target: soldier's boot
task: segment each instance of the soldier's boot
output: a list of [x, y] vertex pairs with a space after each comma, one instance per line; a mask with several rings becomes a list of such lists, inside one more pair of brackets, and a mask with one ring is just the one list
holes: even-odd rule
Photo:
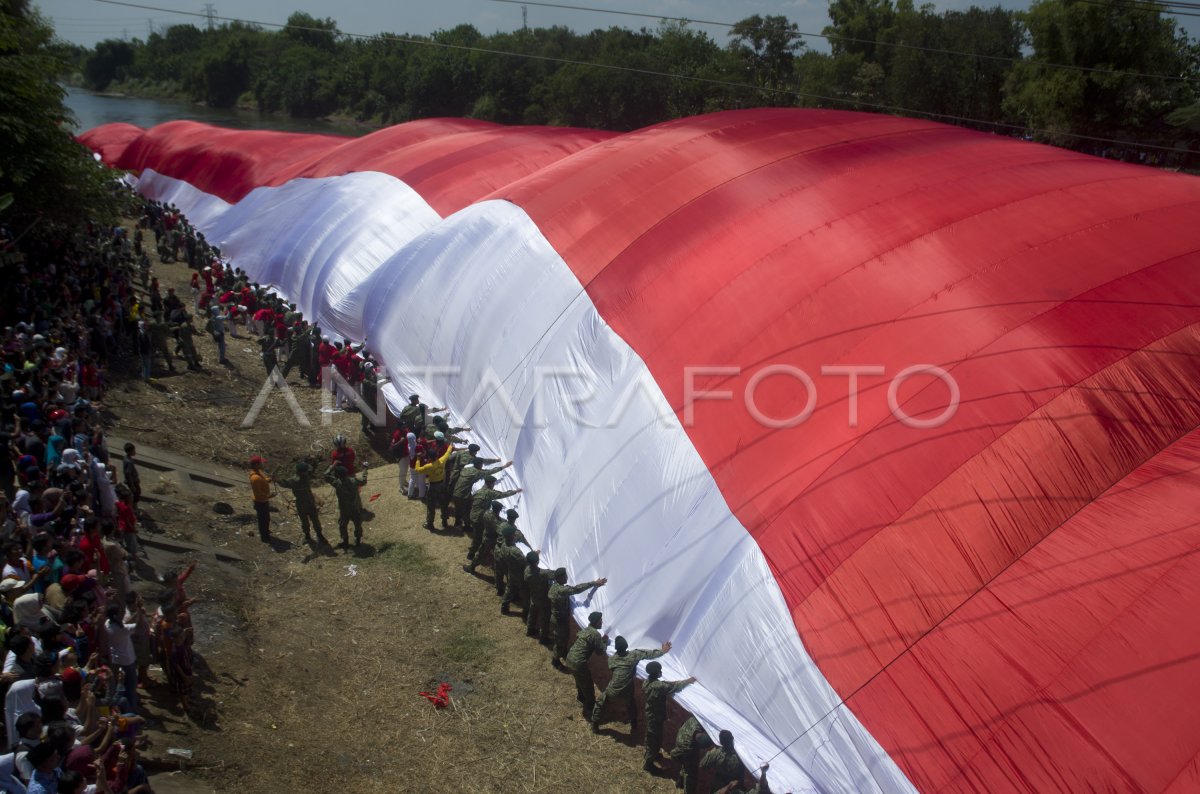
[[362, 536], [361, 532], [355, 534], [354, 545], [358, 546], [362, 545]]
[[508, 601], [503, 601], [500, 606], [500, 613], [503, 615], [510, 615], [510, 605]]

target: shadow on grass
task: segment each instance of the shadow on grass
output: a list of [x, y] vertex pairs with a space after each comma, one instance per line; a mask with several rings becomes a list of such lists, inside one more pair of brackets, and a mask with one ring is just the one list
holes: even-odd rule
[[382, 542], [377, 546], [369, 543], [363, 543], [351, 550], [354, 556], [360, 559], [373, 559], [397, 571], [410, 574], [431, 575], [438, 570], [434, 560], [421, 544], [402, 540], [390, 540]]

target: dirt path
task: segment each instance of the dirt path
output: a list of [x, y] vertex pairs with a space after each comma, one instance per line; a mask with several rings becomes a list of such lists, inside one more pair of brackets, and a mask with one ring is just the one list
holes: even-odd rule
[[[551, 668], [548, 651], [525, 637], [519, 616], [501, 617], [491, 583], [461, 572], [467, 542], [460, 534], [423, 531], [423, 507], [398, 495], [395, 470], [368, 452], [356, 414], [332, 414], [332, 427], [320, 426], [319, 392], [290, 383], [313, 427], [301, 428], [277, 391], [252, 428], [238, 426], [262, 384], [263, 371], [252, 340], [227, 340], [232, 367], [218, 367], [212, 341], [197, 335], [206, 371], [163, 377], [155, 385], [128, 380], [112, 389], [105, 402], [118, 422], [112, 433], [213, 465], [236, 466], [257, 452], [279, 467], [305, 454], [327, 456], [331, 435], [342, 431], [373, 465], [363, 499], [380, 494], [369, 506], [377, 516], [366, 527], [364, 547], [356, 554], [317, 555], [300, 543], [300, 529], [284, 498], [276, 499], [275, 535], [288, 542], [272, 549], [257, 541], [246, 487], [226, 492], [235, 514], [225, 517], [212, 512], [212, 494], [185, 493], [167, 476], [142, 486], [163, 491], [173, 502], [150, 506], [150, 513], [170, 536], [240, 554], [246, 563], [202, 563], [188, 590], [202, 597], [194, 611], [204, 678], [197, 711], [189, 718], [156, 706], [164, 728], [154, 740], [156, 754], [169, 746], [193, 750], [182, 771], [156, 778], [177, 791], [302, 792], [336, 790], [450, 792], [674, 792], [673, 782], [641, 772], [641, 751], [616, 730], [593, 735], [580, 717], [571, 679]], [[189, 272], [183, 265], [154, 263], [161, 282], [186, 297]], [[434, 690], [442, 680], [454, 685], [451, 708], [439, 711], [417, 693]], [[336, 536], [332, 491], [323, 486], [325, 533]]]

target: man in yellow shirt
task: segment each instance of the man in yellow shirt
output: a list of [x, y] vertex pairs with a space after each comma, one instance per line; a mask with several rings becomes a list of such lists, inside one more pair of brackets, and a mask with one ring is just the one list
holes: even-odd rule
[[273, 539], [270, 533], [270, 500], [273, 495], [271, 478], [262, 468], [266, 462], [260, 455], [251, 457], [249, 463], [251, 470], [249, 478], [254, 508], [256, 514], [260, 539], [265, 543], [270, 543]]
[[416, 465], [414, 471], [425, 476], [427, 482], [426, 501], [426, 521], [423, 526], [430, 531], [434, 530], [435, 509], [441, 508], [442, 514], [442, 527], [447, 528], [446, 484], [446, 464], [454, 448], [452, 444], [446, 442], [444, 433], [440, 431], [434, 433], [434, 440], [427, 453], [428, 462]]

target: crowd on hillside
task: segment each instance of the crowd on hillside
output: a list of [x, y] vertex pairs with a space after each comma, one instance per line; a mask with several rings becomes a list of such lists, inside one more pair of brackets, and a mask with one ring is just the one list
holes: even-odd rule
[[[135, 351], [147, 301], [137, 282], [150, 271], [141, 232], [89, 224], [77, 229], [39, 229], [25, 239], [0, 226], [0, 269], [6, 288], [0, 303], [3, 351], [0, 380], [0, 534], [5, 563], [0, 578], [0, 635], [5, 651], [0, 683], [4, 715], [0, 752], [0, 792], [151, 792], [138, 752], [145, 744], [142, 699], [152, 693], [168, 706], [188, 711], [192, 683], [190, 602], [183, 588], [192, 568], [160, 574], [147, 564], [139, 539], [141, 486], [134, 444], [110, 451], [102, 405], [110, 373]], [[151, 664], [160, 665], [163, 681], [151, 680]], [[151, 604], [134, 586], [139, 578]]]
[[[200, 371], [208, 358], [226, 364], [226, 336], [255, 338], [266, 375], [287, 378], [295, 368], [302, 382], [318, 387], [336, 372], [336, 404], [350, 407], [355, 394], [373, 406], [377, 364], [363, 347], [330, 339], [291, 305], [226, 262], [173, 206], [147, 201], [135, 229], [95, 227], [18, 247], [7, 230], [0, 230], [5, 275], [13, 286], [4, 301], [3, 440], [5, 566], [0, 607], [8, 651], [4, 667], [6, 749], [0, 757], [0, 791], [145, 792], [151, 790], [138, 760], [141, 695], [151, 661], [158, 661], [181, 708], [189, 708], [192, 633], [184, 584], [191, 569], [166, 575], [152, 611], [132, 587], [138, 555], [139, 480], [133, 445], [127, 445], [119, 471], [107, 448], [100, 408], [110, 372], [131, 361], [130, 374], [150, 380], [181, 365]], [[644, 768], [654, 773], [661, 763], [669, 698], [694, 680], [664, 681], [657, 657], [670, 651], [670, 642], [653, 649], [631, 649], [623, 637], [608, 638], [598, 611], [576, 634], [571, 597], [606, 584], [606, 580], [569, 584], [565, 568], [545, 569], [517, 526], [519, 515], [503, 502], [520, 491], [499, 489], [497, 476], [512, 463], [485, 458], [442, 408], [429, 408], [414, 394], [392, 425], [390, 452], [399, 466], [399, 491], [424, 503], [427, 529], [454, 527], [471, 539], [464, 571], [475, 576], [487, 567], [504, 615], [520, 610], [527, 634], [548, 647], [554, 667], [573, 676], [584, 719], [597, 731], [607, 722], [628, 721], [632, 732], [645, 728]], [[330, 552], [313, 487], [328, 483], [336, 496], [339, 545], [346, 550], [363, 540], [365, 466], [346, 437], [338, 435], [330, 459], [319, 470], [304, 459], [268, 474], [262, 457], [250, 460], [252, 497], [262, 541], [273, 542], [270, 504], [277, 486], [290, 490], [306, 542]], [[678, 785], [688, 791], [769, 793], [765, 764], [757, 783], [749, 782], [728, 730], [712, 740], [694, 717], [679, 727], [672, 750]], [[148, 254], [151, 239], [161, 262], [185, 261], [192, 271], [187, 294], [159, 285]], [[592, 666], [607, 663], [610, 678], [597, 698]], [[648, 679], [640, 684], [635, 672], [645, 660]], [[363, 414], [363, 433], [376, 431]]]

